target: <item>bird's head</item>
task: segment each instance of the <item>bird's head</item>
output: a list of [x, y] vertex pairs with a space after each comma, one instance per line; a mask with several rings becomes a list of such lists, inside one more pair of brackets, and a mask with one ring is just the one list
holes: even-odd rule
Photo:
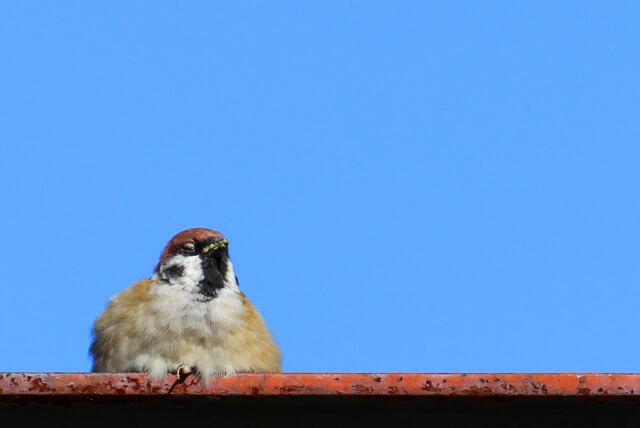
[[196, 299], [202, 301], [209, 301], [217, 297], [219, 290], [224, 288], [237, 289], [237, 280], [228, 253], [228, 242], [221, 233], [213, 230], [201, 228], [195, 228], [183, 231], [174, 236], [166, 246], [161, 255], [160, 260], [154, 272], [153, 278], [167, 282], [172, 285], [194, 294]]

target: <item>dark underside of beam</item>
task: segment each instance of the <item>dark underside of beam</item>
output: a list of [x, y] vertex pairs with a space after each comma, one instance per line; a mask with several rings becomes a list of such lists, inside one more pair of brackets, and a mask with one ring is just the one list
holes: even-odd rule
[[383, 397], [333, 396], [183, 397], [80, 397], [15, 396], [0, 400], [0, 415], [2, 426], [11, 427], [25, 426], [98, 427], [120, 428], [125, 426], [150, 427], [246, 427], [269, 426], [291, 427], [362, 426], [382, 426], [391, 427], [414, 426], [452, 427], [582, 427], [589, 426], [612, 427], [640, 427], [640, 400], [636, 397], [584, 397], [580, 396], [540, 397], [517, 396], [507, 397]]

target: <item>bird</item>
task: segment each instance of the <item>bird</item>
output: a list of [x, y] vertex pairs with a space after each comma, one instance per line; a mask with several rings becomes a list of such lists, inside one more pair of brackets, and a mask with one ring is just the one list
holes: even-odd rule
[[227, 377], [239, 373], [281, 373], [281, 353], [262, 317], [249, 300], [239, 289], [239, 283], [229, 256], [229, 242], [219, 231], [203, 228], [194, 228], [179, 232], [166, 245], [151, 277], [136, 283], [113, 297], [93, 325], [90, 352], [93, 362], [91, 371], [112, 373], [131, 372], [146, 372], [151, 379], [159, 379], [168, 373], [184, 377], [192, 374], [208, 379], [217, 376]]

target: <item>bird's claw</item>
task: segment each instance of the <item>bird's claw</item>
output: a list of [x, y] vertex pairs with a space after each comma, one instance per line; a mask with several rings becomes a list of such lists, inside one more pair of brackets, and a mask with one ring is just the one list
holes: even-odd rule
[[192, 375], [192, 371], [191, 367], [185, 365], [181, 365], [176, 369], [176, 373], [180, 382], [182, 382], [187, 379], [187, 378], [191, 373]]

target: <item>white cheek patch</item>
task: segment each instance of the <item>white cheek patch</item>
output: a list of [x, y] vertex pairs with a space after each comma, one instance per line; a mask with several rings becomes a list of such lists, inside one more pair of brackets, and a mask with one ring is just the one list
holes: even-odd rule
[[169, 259], [161, 268], [161, 272], [175, 266], [180, 266], [183, 270], [181, 276], [173, 276], [169, 278], [168, 282], [173, 286], [189, 291], [197, 291], [198, 284], [204, 279], [204, 274], [202, 268], [201, 258], [197, 256], [186, 256], [179, 254]]
[[236, 279], [236, 277], [233, 266], [230, 260], [228, 258], [227, 260], [227, 269], [225, 277], [225, 287], [223, 288], [229, 289], [234, 291], [238, 291], [238, 285]]

